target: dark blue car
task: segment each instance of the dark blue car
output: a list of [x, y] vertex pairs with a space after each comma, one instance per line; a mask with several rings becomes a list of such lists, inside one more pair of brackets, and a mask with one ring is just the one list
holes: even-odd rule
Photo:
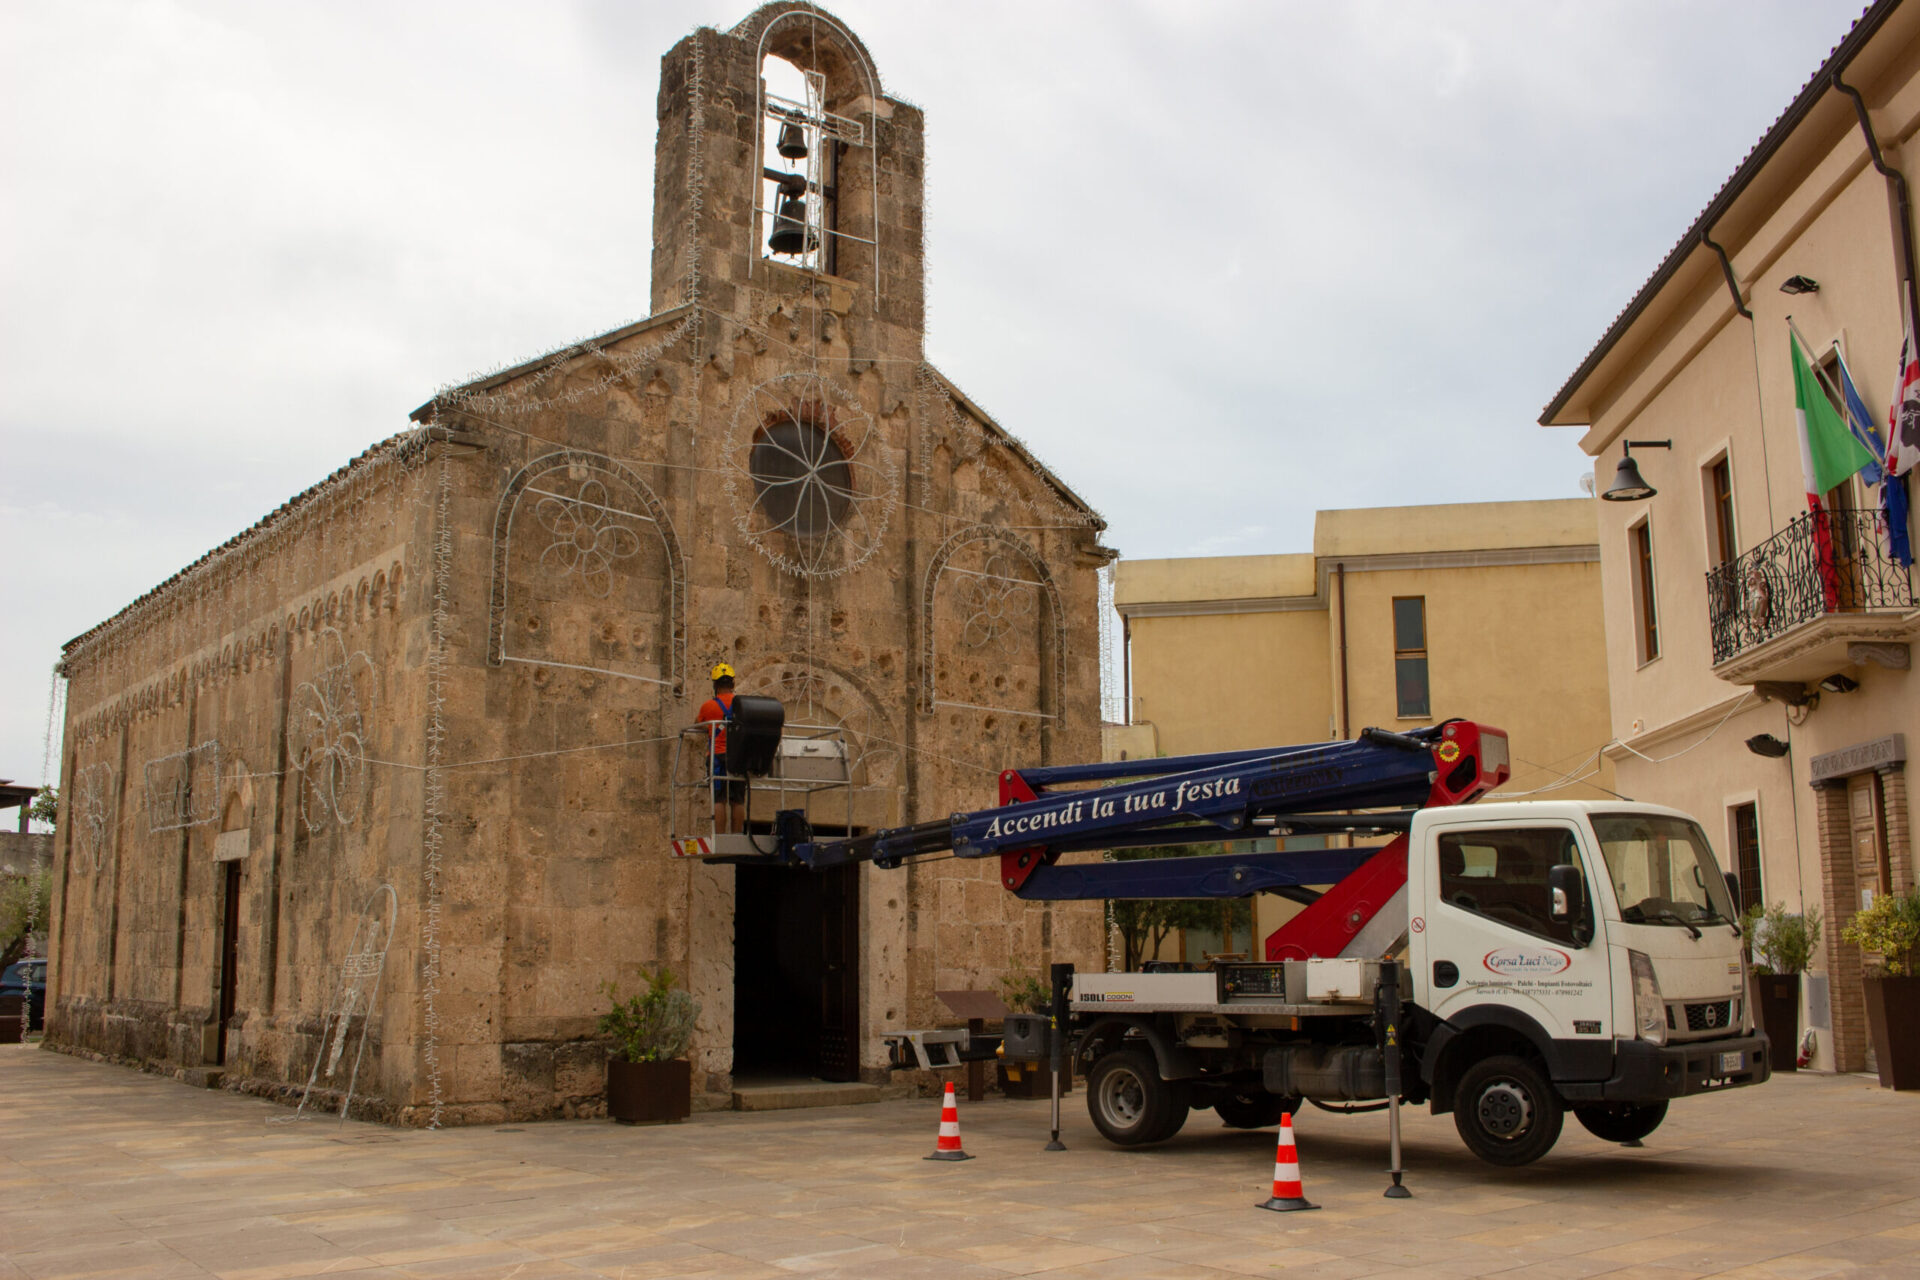
[[[0, 976], [0, 1000], [10, 997], [30, 996], [30, 1014], [31, 1030], [43, 1029], [46, 986], [47, 961], [43, 958], [19, 961], [7, 967]], [[19, 1005], [10, 1003], [7, 1007], [13, 1011], [10, 1016], [17, 1022]]]

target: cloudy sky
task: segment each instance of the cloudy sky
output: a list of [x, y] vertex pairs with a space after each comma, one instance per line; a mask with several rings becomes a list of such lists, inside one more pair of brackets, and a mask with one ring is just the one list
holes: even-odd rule
[[[1132, 557], [1306, 550], [1316, 508], [1572, 496], [1587, 465], [1572, 433], [1533, 426], [1541, 407], [1852, 21], [1862, 0], [1586, 3], [845, 2], [830, 6], [868, 42], [888, 90], [928, 112], [930, 356], [1107, 516], [1110, 543]], [[68, 640], [378, 439], [438, 387], [638, 318], [647, 311], [654, 108], [660, 55], [695, 25], [729, 26], [750, 10], [744, 0], [411, 3], [23, 0], [0, 9], [0, 519], [0, 778], [41, 779], [50, 664]]]

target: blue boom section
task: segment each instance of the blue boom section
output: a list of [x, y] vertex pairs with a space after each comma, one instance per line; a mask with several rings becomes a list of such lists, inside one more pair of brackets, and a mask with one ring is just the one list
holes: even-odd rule
[[[1035, 799], [867, 835], [833, 840], [781, 839], [778, 857], [815, 868], [863, 859], [891, 867], [910, 858], [947, 850], [969, 859], [1037, 849], [1050, 857], [1069, 852], [1147, 844], [1185, 844], [1246, 837], [1254, 817], [1418, 805], [1428, 801], [1434, 782], [1436, 729], [1404, 735], [1370, 731], [1359, 740], [1168, 759], [1021, 770], [1017, 777], [1040, 791]], [[1037, 898], [1240, 897], [1267, 887], [1336, 882], [1371, 854], [1372, 850], [1332, 850], [1040, 867], [1021, 888], [1021, 896]], [[1047, 792], [1047, 785], [1090, 782], [1116, 777], [1127, 779], [1110, 786]]]
[[1335, 884], [1380, 852], [1376, 847], [1259, 853], [1042, 866], [1035, 869], [1015, 894], [1024, 899], [1053, 901], [1111, 899], [1229, 898], [1277, 888]]

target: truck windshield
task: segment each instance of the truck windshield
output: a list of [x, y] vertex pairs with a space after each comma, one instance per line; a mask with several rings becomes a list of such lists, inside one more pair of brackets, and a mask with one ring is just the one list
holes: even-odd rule
[[1733, 910], [1724, 881], [1703, 831], [1692, 821], [1657, 815], [1595, 815], [1591, 818], [1625, 922], [1686, 927], [1717, 923], [1731, 924]]

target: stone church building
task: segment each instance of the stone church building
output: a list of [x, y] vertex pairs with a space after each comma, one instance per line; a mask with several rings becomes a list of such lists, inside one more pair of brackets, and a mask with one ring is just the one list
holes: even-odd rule
[[789, 719], [846, 743], [852, 786], [813, 803], [814, 821], [860, 830], [994, 804], [1001, 767], [1098, 758], [1100, 519], [924, 357], [923, 114], [887, 94], [863, 44], [824, 10], [786, 2], [681, 40], [661, 67], [650, 318], [435, 396], [390, 438], [66, 646], [67, 698], [51, 953], [50, 1040], [63, 1049], [193, 1073], [219, 1068], [229, 1086], [320, 1099], [405, 1123], [471, 1123], [595, 1111], [603, 1089], [602, 987], [664, 962], [702, 1002], [692, 1054], [697, 1105], [724, 1105], [738, 1076], [885, 1079], [883, 1032], [942, 1021], [933, 993], [1060, 961], [1103, 966], [1100, 904], [1024, 904], [998, 888], [996, 859], [811, 872], [674, 858], [668, 838], [712, 822], [697, 760], [680, 746], [718, 661], [739, 669], [741, 691], [779, 696]]

